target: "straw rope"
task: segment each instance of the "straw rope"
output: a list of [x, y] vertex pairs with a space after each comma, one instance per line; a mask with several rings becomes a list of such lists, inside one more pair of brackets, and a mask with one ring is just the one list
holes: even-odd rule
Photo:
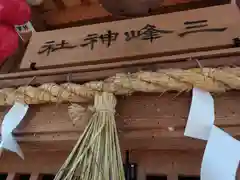
[[224, 92], [231, 89], [240, 90], [240, 68], [208, 68], [184, 70], [180, 69], [171, 69], [159, 70], [156, 72], [139, 72], [130, 74], [124, 73], [120, 73], [103, 81], [92, 81], [81, 85], [70, 83], [66, 83], [58, 85], [54, 83], [47, 83], [37, 87], [29, 86], [23, 86], [16, 89], [12, 88], [0, 89], [0, 105], [10, 105], [17, 101], [23, 101], [28, 104], [36, 104], [60, 102], [87, 102], [92, 101], [96, 92], [109, 92], [117, 95], [121, 94], [122, 95], [130, 94], [134, 92], [156, 92], [177, 91], [181, 92], [184, 91], [188, 91], [192, 89], [192, 87], [197, 87], [210, 92]]

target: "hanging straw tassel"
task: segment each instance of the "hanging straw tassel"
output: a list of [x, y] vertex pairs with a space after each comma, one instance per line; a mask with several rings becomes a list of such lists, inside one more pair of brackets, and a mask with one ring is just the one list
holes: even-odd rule
[[79, 139], [73, 150], [63, 165], [55, 176], [54, 180], [125, 180], [121, 154], [115, 121], [115, 112], [116, 100], [115, 96], [111, 93], [104, 92], [101, 94], [95, 94], [94, 105], [95, 112], [92, 116], [90, 120], [83, 133]]
[[83, 106], [76, 104], [71, 104], [68, 108], [68, 114], [71, 120], [73, 125], [75, 126], [77, 121], [78, 123], [78, 125], [82, 127], [85, 127], [87, 124], [89, 120], [92, 116], [95, 111], [94, 108], [95, 107], [89, 106], [86, 108], [83, 107]]

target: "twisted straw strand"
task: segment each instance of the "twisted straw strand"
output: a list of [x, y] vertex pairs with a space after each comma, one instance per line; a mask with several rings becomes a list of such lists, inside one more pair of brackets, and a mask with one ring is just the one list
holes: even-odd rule
[[156, 72], [137, 72], [132, 74], [120, 73], [103, 81], [93, 81], [80, 85], [79, 84], [67, 83], [62, 84], [48, 83], [43, 84], [38, 87], [28, 86], [23, 86], [16, 89], [12, 88], [0, 89], [0, 105], [11, 105], [17, 100], [21, 100], [29, 104], [36, 104], [62, 102], [87, 102], [92, 101], [96, 92], [106, 92], [113, 93], [117, 95], [121, 94], [124, 95], [136, 92], [164, 92], [172, 90], [182, 92], [191, 90], [194, 86], [210, 92], [224, 92], [231, 89], [240, 90], [240, 68], [236, 68], [218, 68], [188, 69], [190, 70], [174, 69], [159, 70]]

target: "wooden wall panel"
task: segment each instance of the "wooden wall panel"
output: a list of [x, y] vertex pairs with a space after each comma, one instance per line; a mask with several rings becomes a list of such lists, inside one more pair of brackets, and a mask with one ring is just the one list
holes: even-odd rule
[[1, 162], [6, 162], [0, 164], [0, 172], [11, 172], [23, 173], [40, 172], [45, 174], [46, 173], [55, 173], [60, 167], [64, 162], [67, 157], [69, 152], [43, 152], [37, 151], [29, 153], [25, 153], [25, 160], [23, 160], [13, 153], [9, 152], [4, 152], [4, 154], [2, 158], [1, 157]]
[[[191, 94], [183, 94], [175, 98], [175, 93], [169, 93], [162, 96], [147, 94], [140, 94], [123, 98], [119, 97], [118, 99], [116, 119], [119, 132], [119, 136], [122, 149], [142, 149], [140, 150], [149, 149], [204, 149], [205, 142], [189, 138], [183, 135], [191, 100]], [[24, 121], [15, 132], [16, 138], [22, 142], [21, 147], [26, 151], [34, 151], [37, 149], [42, 149], [46, 146], [49, 151], [60, 149], [63, 150], [67, 150], [71, 148], [79, 137], [84, 128], [81, 122], [77, 122], [76, 126], [73, 125], [68, 116], [67, 111], [67, 104], [60, 105], [51, 105], [31, 106], [28, 114]], [[232, 135], [236, 137], [240, 137], [239, 125], [240, 127], [240, 114], [238, 108], [238, 103], [240, 100], [239, 92], [233, 92], [222, 95], [215, 96], [216, 121], [215, 121], [217, 126], [219, 126]], [[3, 108], [2, 107], [1, 116], [3, 116], [7, 109]]]
[[[176, 93], [167, 93], [162, 96], [147, 94], [137, 94], [133, 96], [127, 96], [126, 98], [120, 97], [118, 98], [117, 111], [116, 117], [119, 129], [127, 131], [132, 130], [139, 130], [154, 129], [154, 128], [167, 130], [169, 127], [173, 127], [177, 130], [183, 130], [186, 123], [191, 100], [191, 94], [183, 94], [175, 98]], [[67, 114], [67, 104], [60, 105], [31, 105], [29, 113], [25, 120], [26, 127], [22, 128], [17, 131], [18, 133], [47, 132], [65, 132], [82, 130], [83, 127], [78, 127], [78, 121], [75, 127], [74, 127]], [[221, 127], [237, 126], [240, 125], [240, 115], [237, 104], [240, 100], [240, 97], [238, 92], [225, 93], [227, 94], [216, 95], [215, 99], [216, 119], [216, 124]]]
[[[175, 176], [179, 174], [192, 175], [199, 175], [200, 166], [201, 162], [202, 155], [202, 151], [130, 151], [130, 162], [137, 163], [140, 177], [137, 179], [144, 180], [146, 175], [167, 175], [172, 172], [174, 172]], [[41, 152], [29, 152], [25, 154], [25, 159], [24, 161], [19, 158], [12, 153], [6, 152], [1, 160], [7, 163], [1, 163], [0, 168], [0, 172], [9, 172], [13, 171], [17, 173], [21, 173], [34, 172], [30, 180], [35, 180], [38, 176], [39, 172], [42, 174], [55, 174], [67, 157], [70, 152], [68, 151], [63, 152], [58, 151], [54, 152]]]

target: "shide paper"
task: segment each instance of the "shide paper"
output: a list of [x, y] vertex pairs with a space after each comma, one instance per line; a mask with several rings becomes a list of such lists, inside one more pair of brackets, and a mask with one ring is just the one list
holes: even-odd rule
[[203, 140], [208, 140], [211, 131], [212, 125], [213, 127], [215, 117], [214, 112], [214, 101], [210, 93], [197, 88], [193, 88], [192, 95], [192, 102], [191, 104], [190, 111], [184, 134], [186, 136]]
[[236, 178], [236, 172], [239, 164], [240, 156], [240, 145], [239, 141], [235, 139], [216, 126], [213, 126], [208, 141], [204, 154], [204, 155], [201, 168], [201, 180], [235, 180]]
[[22, 25], [16, 25], [15, 28], [16, 29], [18, 33], [24, 33], [35, 32], [35, 30], [31, 22], [29, 20], [28, 22]]
[[34, 27], [33, 27], [31, 22], [29, 20], [28, 22], [22, 25], [17, 25], [15, 26], [16, 32], [17, 32], [19, 36], [23, 41], [26, 41], [26, 39], [24, 40], [23, 38], [23, 34], [27, 34], [31, 32], [35, 32], [35, 31]]
[[236, 172], [239, 164], [240, 156], [240, 145], [239, 141], [235, 139], [216, 126], [214, 126], [214, 101], [210, 93], [204, 91], [197, 88], [193, 89], [192, 101], [189, 115], [187, 124], [185, 130], [184, 135], [187, 136], [203, 140], [208, 140], [207, 145], [205, 150], [203, 159], [201, 167], [201, 180], [236, 180]]
[[24, 117], [29, 107], [28, 105], [16, 102], [5, 116], [2, 123], [1, 130], [1, 139], [0, 148], [4, 148], [16, 153], [23, 159], [24, 159], [24, 156], [20, 148], [12, 134], [13, 130], [17, 127]]

